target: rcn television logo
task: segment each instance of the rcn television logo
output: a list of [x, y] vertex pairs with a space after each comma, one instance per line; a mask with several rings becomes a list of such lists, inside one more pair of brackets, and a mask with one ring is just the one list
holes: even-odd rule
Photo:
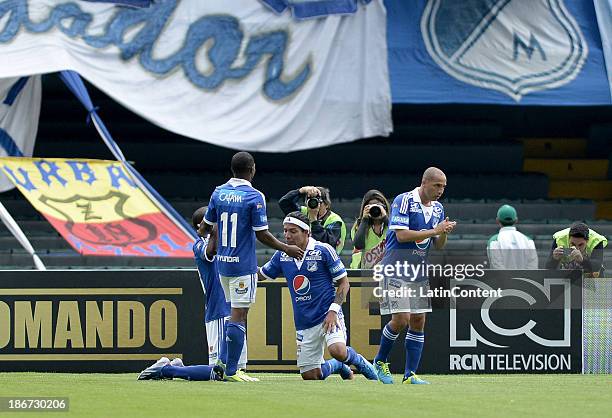
[[467, 2], [452, 0], [428, 0], [421, 19], [421, 32], [427, 51], [434, 61], [448, 74], [458, 80], [482, 88], [492, 89], [504, 93], [517, 102], [525, 95], [533, 92], [557, 88], [570, 82], [578, 76], [588, 56], [588, 46], [577, 22], [567, 9], [563, 0], [502, 0], [482, 2], [469, 1], [470, 13], [465, 13]]
[[[457, 309], [450, 309], [450, 347], [477, 347], [479, 342], [488, 346], [496, 348], [506, 348], [510, 346], [498, 344], [492, 340], [494, 336], [509, 337], [525, 336], [535, 343], [545, 347], [571, 347], [571, 292], [570, 283], [565, 279], [543, 279], [543, 283], [525, 278], [515, 278], [511, 280], [527, 283], [533, 286], [534, 290], [544, 296], [547, 301], [552, 302], [551, 289], [558, 286], [562, 288], [563, 306], [558, 309], [563, 309], [563, 321], [555, 329], [559, 335], [555, 338], [540, 335], [534, 330], [538, 324], [535, 319], [528, 319], [523, 325], [513, 328], [505, 328], [498, 325], [491, 317], [492, 306], [495, 302], [507, 297], [520, 298], [532, 308], [526, 311], [532, 313], [537, 301], [532, 292], [528, 293], [522, 290], [503, 288], [502, 293], [502, 298], [488, 298], [483, 301], [480, 310], [480, 324], [469, 323], [469, 321], [460, 321], [463, 326], [469, 326], [469, 339], [458, 339], [458, 317]], [[466, 279], [460, 282], [462, 286], [466, 285], [478, 287], [484, 290], [493, 290], [490, 286], [481, 281], [473, 279]], [[484, 337], [477, 329], [483, 330], [486, 328], [488, 335]], [[461, 335], [466, 335], [463, 331]]]

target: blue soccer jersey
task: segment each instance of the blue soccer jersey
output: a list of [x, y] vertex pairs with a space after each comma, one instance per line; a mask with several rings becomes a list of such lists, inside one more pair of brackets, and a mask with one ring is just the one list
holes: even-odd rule
[[199, 238], [193, 245], [193, 249], [195, 261], [206, 298], [205, 309], [205, 322], [209, 322], [218, 319], [223, 318], [230, 315], [230, 303], [226, 301], [224, 292], [220, 282], [217, 266], [217, 261], [208, 259], [206, 252], [206, 247], [208, 243], [208, 239]]
[[272, 279], [282, 275], [286, 278], [292, 299], [294, 319], [296, 330], [304, 330], [321, 324], [327, 314], [330, 305], [334, 302], [335, 296], [334, 282], [346, 276], [347, 272], [333, 247], [310, 238], [305, 253], [303, 260], [299, 261], [289, 257], [285, 252], [276, 251], [272, 258], [260, 270], [261, 274], [267, 278]]
[[210, 199], [208, 209], [203, 220], [210, 225], [218, 222], [218, 242], [217, 255], [218, 267], [220, 274], [226, 277], [234, 277], [253, 274], [257, 273], [257, 259], [255, 249], [256, 242], [255, 231], [268, 229], [265, 200], [264, 195], [252, 186], [247, 180], [232, 178], [226, 183], [216, 188]]
[[412, 277], [404, 277], [404, 278], [418, 281], [427, 279], [427, 259], [433, 238], [427, 238], [420, 241], [414, 241], [401, 243], [397, 240], [396, 231], [401, 230], [411, 230], [418, 231], [434, 229], [445, 217], [443, 205], [436, 201], [432, 201], [430, 207], [422, 204], [419, 193], [419, 186], [411, 191], [400, 194], [394, 199], [391, 209], [390, 223], [386, 238], [385, 254], [381, 264], [393, 264], [406, 261], [414, 265], [423, 265]]

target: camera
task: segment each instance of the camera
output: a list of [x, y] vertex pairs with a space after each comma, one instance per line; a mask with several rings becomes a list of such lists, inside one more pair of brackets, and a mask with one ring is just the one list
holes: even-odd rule
[[315, 209], [319, 206], [322, 201], [320, 197], [314, 196], [316, 197], [310, 197], [306, 199], [306, 203], [307, 207], [311, 209]]
[[369, 211], [370, 217], [376, 219], [376, 218], [380, 218], [382, 215], [382, 211], [383, 207], [380, 205], [376, 204], [371, 206]]

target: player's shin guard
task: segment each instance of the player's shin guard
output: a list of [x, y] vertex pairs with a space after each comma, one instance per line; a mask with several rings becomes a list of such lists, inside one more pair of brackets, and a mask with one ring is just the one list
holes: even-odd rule
[[343, 363], [335, 359], [331, 359], [323, 363], [321, 366], [322, 375], [321, 380], [325, 380], [328, 376], [339, 371], [342, 367]]
[[227, 359], [226, 376], [232, 376], [237, 372], [237, 367], [244, 344], [246, 331], [244, 323], [232, 322], [228, 322], [227, 327], [226, 339], [227, 343]]
[[405, 365], [405, 378], [409, 377], [411, 373], [416, 373], [420, 360], [424, 344], [424, 332], [408, 330], [405, 341], [406, 362]]
[[207, 381], [215, 379], [213, 370], [214, 366], [199, 365], [193, 366], [176, 367], [168, 365], [162, 368], [161, 371], [162, 376], [166, 378], [178, 378], [195, 381]]
[[388, 323], [387, 323], [383, 329], [381, 335], [381, 340], [378, 352], [374, 360], [375, 363], [379, 361], [386, 363], [390, 352], [393, 346], [393, 345], [399, 334], [394, 332], [391, 328]]

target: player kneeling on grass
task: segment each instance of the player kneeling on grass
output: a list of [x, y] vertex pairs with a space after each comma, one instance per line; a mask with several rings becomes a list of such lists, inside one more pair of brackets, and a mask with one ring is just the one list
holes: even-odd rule
[[[288, 214], [283, 222], [286, 244], [298, 246], [305, 251], [302, 260], [295, 259], [280, 251], [276, 251], [271, 260], [258, 270], [260, 280], [273, 279], [281, 275], [286, 277], [293, 304], [294, 321], [297, 332], [297, 364], [304, 380], [323, 380], [333, 373], [338, 372], [345, 379], [352, 378], [352, 372], [348, 366], [352, 365], [369, 380], [377, 380], [376, 371], [371, 363], [346, 344], [346, 332], [341, 305], [344, 301], [349, 290], [349, 283], [346, 271], [334, 248], [311, 238], [308, 218], [300, 212], [296, 211]], [[324, 362], [325, 344], [333, 359]], [[338, 290], [334, 291], [334, 283], [338, 283]]]

